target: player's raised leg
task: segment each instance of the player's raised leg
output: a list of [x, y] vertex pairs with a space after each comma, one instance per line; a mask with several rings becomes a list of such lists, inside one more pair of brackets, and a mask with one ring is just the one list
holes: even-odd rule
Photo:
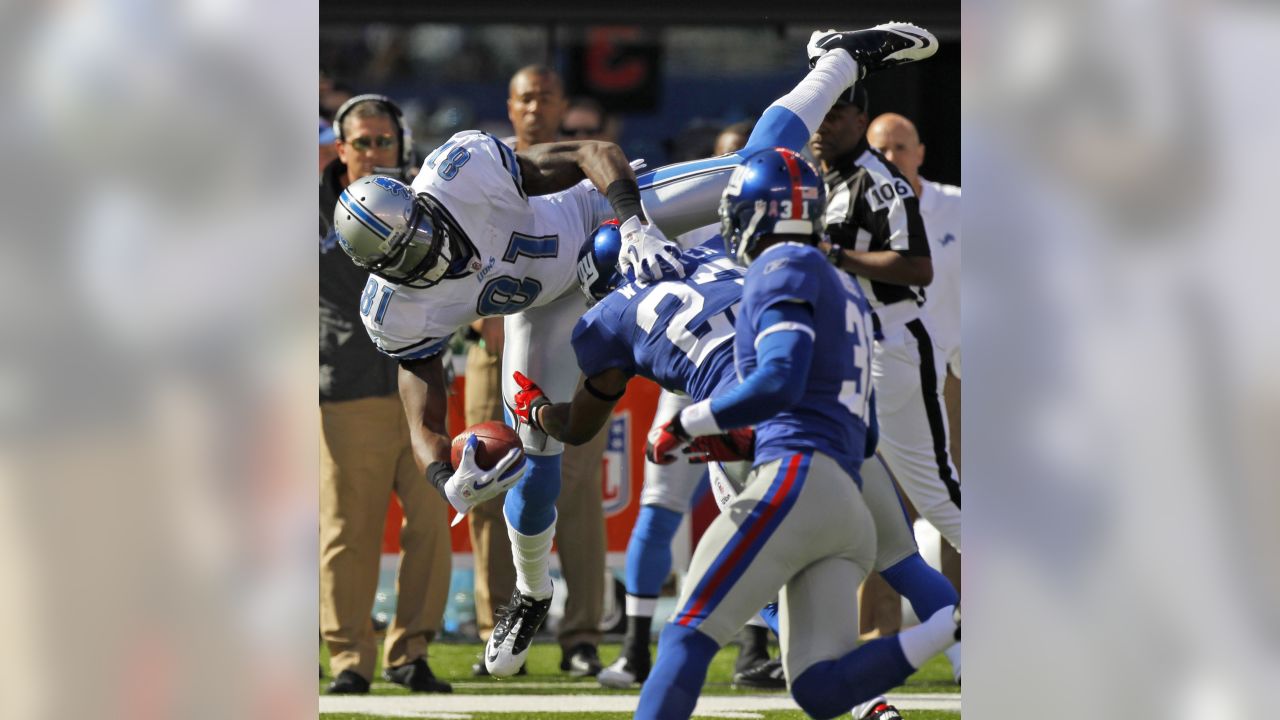
[[[651, 220], [671, 237], [717, 221], [717, 210], [720, 196], [734, 167], [753, 152], [770, 147], [784, 147], [800, 152], [842, 92], [869, 71], [926, 58], [936, 52], [937, 42], [926, 30], [904, 23], [891, 23], [864, 30], [824, 33], [825, 46], [810, 50], [812, 69], [791, 91], [774, 101], [762, 114], [744, 148], [733, 154], [667, 166], [638, 176], [644, 205]], [[922, 47], [905, 47], [907, 36], [915, 37]]]

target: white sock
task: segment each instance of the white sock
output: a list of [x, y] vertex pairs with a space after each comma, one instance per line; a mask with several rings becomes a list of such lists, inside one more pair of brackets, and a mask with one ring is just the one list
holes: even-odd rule
[[768, 628], [767, 623], [760, 617], [759, 612], [750, 618], [744, 625], [766, 628]]
[[777, 100], [772, 104], [786, 108], [799, 117], [811, 135], [816, 130], [838, 97], [854, 83], [858, 74], [858, 65], [848, 53], [841, 48], [826, 53], [819, 58], [814, 68], [797, 85], [793, 90]]
[[953, 669], [953, 677], [958, 680], [961, 678], [961, 647], [962, 643], [956, 643], [945, 651], [945, 654], [951, 662]]
[[644, 598], [629, 594], [626, 595], [625, 606], [626, 615], [632, 617], [653, 617], [656, 610], [657, 598]]
[[522, 594], [541, 600], [551, 596], [553, 587], [549, 572], [549, 558], [555, 532], [555, 520], [550, 527], [537, 535], [530, 536], [519, 533], [508, 523], [508, 532], [512, 547], [513, 559], [516, 572], [516, 587]]
[[919, 668], [930, 658], [955, 644], [956, 625], [953, 616], [955, 606], [947, 606], [937, 611], [927, 620], [916, 626], [901, 632], [897, 636], [907, 661], [915, 668]]

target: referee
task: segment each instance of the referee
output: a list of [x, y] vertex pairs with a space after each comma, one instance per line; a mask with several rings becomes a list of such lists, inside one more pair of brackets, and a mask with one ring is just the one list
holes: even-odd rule
[[924, 313], [925, 287], [933, 281], [933, 268], [930, 249], [916, 194], [907, 179], [866, 141], [867, 99], [865, 89], [858, 83], [828, 113], [810, 141], [810, 149], [821, 165], [828, 195], [825, 220], [831, 244], [830, 257], [835, 265], [858, 279], [871, 305], [874, 334], [872, 370], [880, 429], [879, 452], [915, 507], [959, 551], [960, 547], [960, 479], [949, 454], [948, 430], [942, 394], [947, 362], [929, 333]]

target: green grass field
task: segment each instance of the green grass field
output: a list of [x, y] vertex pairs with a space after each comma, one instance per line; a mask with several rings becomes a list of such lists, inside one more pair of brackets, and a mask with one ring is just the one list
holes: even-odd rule
[[[454, 694], [495, 695], [555, 695], [578, 694], [611, 695], [638, 694], [638, 690], [609, 690], [601, 688], [592, 678], [571, 678], [559, 670], [560, 650], [555, 643], [539, 639], [532, 648], [528, 663], [529, 675], [514, 678], [510, 681], [472, 677], [470, 668], [482, 649], [481, 643], [436, 643], [431, 646], [429, 660], [435, 675], [454, 684]], [[929, 662], [896, 691], [908, 693], [955, 693], [959, 690], [952, 680], [950, 667], [944, 658], [938, 657]], [[731, 685], [732, 670], [737, 651], [735, 647], [727, 647], [718, 654], [710, 669], [704, 695], [762, 694], [760, 690], [735, 690]], [[625, 713], [602, 712], [554, 713], [523, 713], [514, 708], [512, 713], [475, 712], [469, 715], [474, 720], [511, 720], [514, 713], [529, 720], [612, 720], [631, 717]], [[379, 664], [371, 691], [372, 695], [409, 695], [407, 690], [381, 679], [381, 668]], [[959, 720], [960, 713], [916, 710], [904, 713], [906, 720]], [[801, 711], [759, 711], [768, 720], [800, 720], [806, 717]], [[326, 720], [364, 720], [386, 716], [327, 713], [322, 716]], [[617, 657], [619, 644], [607, 643], [600, 647], [601, 658], [607, 664]], [[327, 670], [328, 654], [322, 647], [320, 662]], [[327, 677], [318, 683], [321, 694], [329, 681]], [[538, 683], [545, 683], [546, 687], [528, 687]]]

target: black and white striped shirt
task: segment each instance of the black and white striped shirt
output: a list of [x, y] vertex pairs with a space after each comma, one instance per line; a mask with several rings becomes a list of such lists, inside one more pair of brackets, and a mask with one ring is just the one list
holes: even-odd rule
[[[866, 251], [896, 251], [905, 256], [930, 257], [930, 250], [924, 224], [919, 211], [919, 201], [906, 178], [864, 139], [850, 152], [836, 159], [824, 177], [827, 190], [826, 230], [831, 241], [847, 250]], [[924, 288], [885, 283], [857, 276], [873, 309], [906, 300], [924, 304]]]

